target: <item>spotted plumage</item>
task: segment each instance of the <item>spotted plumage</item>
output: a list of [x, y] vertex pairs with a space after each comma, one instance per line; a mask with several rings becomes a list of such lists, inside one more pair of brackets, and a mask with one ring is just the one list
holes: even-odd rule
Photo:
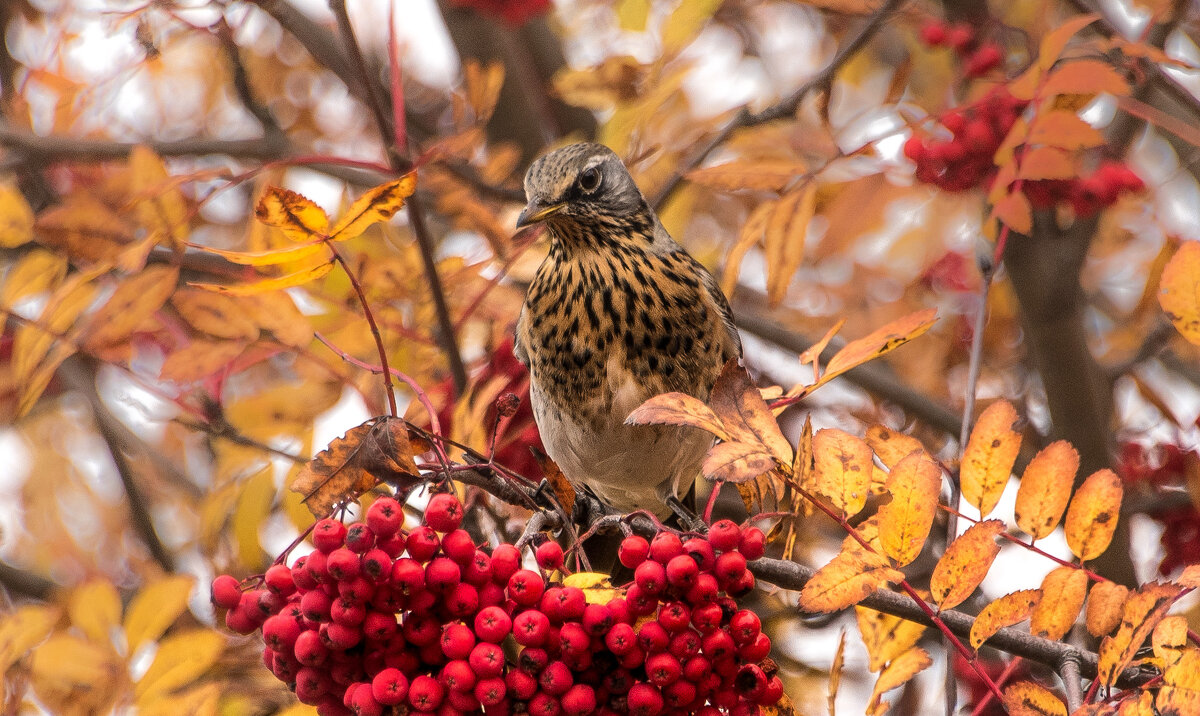
[[645, 509], [662, 516], [668, 512], [664, 498], [688, 489], [713, 438], [692, 427], [625, 425], [626, 416], [648, 398], [664, 392], [682, 392], [705, 400], [724, 363], [740, 355], [740, 342], [726, 300], [712, 276], [666, 232], [617, 156], [607, 146], [577, 143], [543, 156], [532, 165], [524, 181], [528, 204], [517, 225], [544, 222], [551, 241], [550, 251], [531, 284], [517, 326], [515, 353], [531, 373], [531, 401], [545, 448], [573, 484], [586, 486], [607, 503], [622, 511]]

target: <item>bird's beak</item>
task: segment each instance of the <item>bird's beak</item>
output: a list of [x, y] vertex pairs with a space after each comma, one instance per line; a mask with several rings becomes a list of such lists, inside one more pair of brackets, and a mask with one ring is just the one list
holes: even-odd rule
[[543, 221], [562, 210], [567, 204], [563, 203], [548, 205], [541, 204], [536, 200], [532, 200], [519, 215], [517, 220], [516, 227], [518, 229]]

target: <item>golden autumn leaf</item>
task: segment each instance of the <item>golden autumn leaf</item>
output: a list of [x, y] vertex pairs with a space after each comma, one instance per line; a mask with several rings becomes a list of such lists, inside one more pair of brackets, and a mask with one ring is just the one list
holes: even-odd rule
[[1050, 146], [1073, 151], [1103, 145], [1105, 141], [1103, 134], [1072, 111], [1066, 110], [1052, 110], [1038, 114], [1031, 126], [1029, 142], [1036, 145]]
[[1105, 93], [1119, 96], [1129, 93], [1129, 84], [1118, 70], [1109, 63], [1092, 59], [1082, 59], [1063, 63], [1052, 71], [1047, 77], [1040, 91], [1041, 96], [1046, 97], [1062, 94], [1078, 94], [1091, 95]]
[[178, 267], [153, 266], [123, 281], [104, 304], [92, 315], [85, 340], [86, 345], [96, 347], [110, 345], [126, 339], [148, 318], [161, 308], [176, 289], [179, 275]]
[[44, 640], [50, 634], [59, 618], [61, 612], [55, 607], [40, 605], [26, 605], [18, 607], [0, 620], [0, 672], [7, 673], [11, 666], [26, 656], [29, 651]]
[[13, 341], [12, 356], [13, 373], [18, 382], [26, 381], [50, 351], [52, 345], [66, 337], [76, 320], [91, 304], [98, 290], [90, 281], [96, 274], [90, 272], [73, 274], [55, 290], [36, 322], [24, 323], [17, 328]]
[[865, 507], [873, 464], [871, 451], [868, 445], [860, 438], [835, 428], [817, 430], [813, 437], [814, 475], [814, 488], [818, 494], [828, 499], [835, 508], [842, 511], [847, 517], [857, 514]]
[[625, 422], [631, 425], [656, 424], [689, 425], [710, 432], [719, 439], [727, 441], [732, 439], [717, 416], [707, 404], [692, 396], [683, 393], [673, 392], [658, 395], [650, 398], [626, 417]]
[[764, 251], [768, 275], [767, 282], [768, 303], [773, 306], [781, 301], [793, 276], [803, 260], [804, 248], [808, 226], [815, 213], [817, 188], [813, 182], [808, 182], [804, 186], [788, 192], [776, 203], [766, 226], [764, 236]]
[[1075, 493], [1068, 508], [1064, 526], [1067, 543], [1073, 553], [1081, 560], [1095, 559], [1107, 549], [1117, 526], [1123, 494], [1123, 484], [1120, 478], [1109, 469], [1102, 469], [1088, 477]]
[[888, 469], [892, 469], [899, 461], [915, 451], [924, 451], [924, 446], [918, 439], [906, 434], [877, 424], [869, 427], [865, 435], [865, 441], [875, 454]]
[[858, 627], [869, 658], [868, 667], [870, 671], [877, 672], [894, 659], [916, 645], [926, 629], [924, 625], [857, 605], [855, 609]]
[[1019, 169], [1017, 173], [1018, 178], [1028, 180], [1067, 179], [1074, 177], [1079, 171], [1071, 154], [1059, 148], [1044, 146], [1036, 146], [1021, 154]]
[[763, 399], [759, 390], [744, 367], [740, 366], [736, 360], [730, 360], [725, 364], [712, 389], [709, 400], [709, 405], [724, 427], [731, 440], [760, 445], [781, 465], [791, 465], [793, 452], [790, 442], [784, 437], [772, 412]]
[[124, 665], [111, 646], [96, 644], [64, 632], [56, 632], [34, 649], [30, 665], [35, 688], [44, 687], [49, 690], [68, 693], [76, 689], [82, 692], [119, 687], [126, 670]]
[[485, 67], [473, 58], [464, 63], [463, 76], [467, 100], [474, 112], [478, 123], [483, 124], [489, 120], [499, 98], [505, 75], [503, 62], [489, 62]]
[[843, 550], [836, 555], [831, 562], [820, 568], [805, 585], [800, 594], [799, 605], [805, 611], [827, 613], [843, 609], [858, 603], [888, 582], [898, 582], [904, 578], [903, 574], [890, 566], [885, 556], [868, 551], [850, 552]]
[[823, 337], [801, 352], [798, 358], [800, 365], [818, 365], [820, 357], [823, 352], [836, 334], [839, 332], [846, 322], [846, 318], [841, 318], [825, 333]]
[[1119, 625], [1123, 608], [1129, 592], [1125, 586], [1112, 582], [1105, 581], [1094, 584], [1091, 588], [1087, 601], [1087, 606], [1085, 614], [1085, 621], [1088, 632], [1095, 637], [1100, 637], [1110, 633]]
[[262, 524], [268, 519], [276, 494], [273, 467], [268, 464], [261, 470], [242, 481], [238, 497], [230, 518], [229, 528], [235, 543], [239, 563], [254, 571], [263, 571], [268, 565], [268, 556], [260, 543], [259, 530]]
[[145, 642], [158, 639], [179, 617], [187, 608], [187, 603], [195, 582], [193, 577], [186, 575], [173, 575], [149, 582], [138, 593], [130, 603], [126, 611], [124, 622], [125, 635], [131, 653]]
[[1032, 207], [1028, 198], [1021, 192], [1010, 192], [992, 205], [991, 216], [1011, 229], [1022, 234], [1029, 234], [1032, 230]]
[[892, 500], [879, 508], [879, 533], [885, 554], [896, 562], [896, 566], [904, 566], [912, 562], [921, 552], [936, 516], [941, 485], [941, 469], [922, 451], [915, 451], [897, 462], [888, 477], [886, 485]]
[[311, 282], [328, 274], [334, 266], [333, 262], [328, 262], [281, 276], [234, 284], [188, 283], [191, 287], [229, 296], [255, 296], [298, 286]]
[[62, 282], [66, 275], [68, 267], [68, 262], [65, 256], [41, 249], [33, 249], [20, 258], [9, 270], [4, 277], [3, 285], [0, 289], [0, 307], [9, 308], [24, 298], [53, 290]]
[[329, 239], [336, 241], [343, 241], [359, 236], [371, 225], [389, 219], [404, 205], [404, 201], [415, 191], [417, 176], [415, 172], [410, 172], [395, 180], [374, 187], [365, 192], [343, 213], [329, 233]]
[[881, 696], [885, 693], [904, 684], [932, 664], [932, 660], [927, 652], [919, 647], [914, 647], [895, 659], [881, 672], [874, 685], [871, 699], [867, 709], [872, 710], [878, 704]]
[[791, 160], [751, 160], [735, 160], [724, 164], [693, 170], [686, 175], [690, 181], [716, 189], [727, 190], [752, 189], [761, 190], [782, 191], [800, 177], [807, 173], [808, 167], [804, 162]]
[[314, 515], [321, 517], [328, 516], [336, 505], [355, 498], [381, 481], [414, 479], [419, 475], [409, 443], [406, 422], [395, 418], [373, 419], [351, 429], [342, 437], [335, 439], [302, 468], [288, 487], [304, 496], [304, 503]]
[[1086, 573], [1080, 569], [1068, 566], [1060, 566], [1047, 574], [1040, 587], [1043, 597], [1031, 615], [1030, 630], [1033, 635], [1056, 641], [1068, 633], [1077, 620], [1084, 603], [1087, 591], [1088, 579]]
[[1085, 27], [1100, 18], [1095, 14], [1085, 14], [1075, 16], [1055, 26], [1053, 30], [1045, 35], [1041, 41], [1037, 58], [1024, 73], [1009, 84], [1009, 89], [1013, 96], [1025, 100], [1034, 100], [1046, 73], [1054, 67], [1072, 37]]
[[1151, 635], [1151, 642], [1155, 657], [1161, 661], [1160, 669], [1166, 670], [1178, 662], [1188, 647], [1188, 632], [1189, 628], [1187, 618], [1182, 615], [1167, 616], [1156, 625]]
[[1009, 716], [1068, 716], [1067, 706], [1060, 699], [1047, 689], [1032, 682], [1025, 681], [1012, 684], [1004, 688], [1003, 695], [1003, 703], [1008, 712]]
[[563, 587], [574, 587], [583, 591], [587, 604], [606, 604], [614, 598], [624, 594], [612, 585], [610, 575], [605, 573], [591, 572], [576, 572], [564, 577], [562, 583]]
[[308, 317], [298, 309], [292, 297], [285, 292], [271, 292], [257, 295], [248, 301], [252, 320], [264, 331], [269, 332], [274, 339], [285, 345], [298, 348], [303, 348], [309, 345], [314, 337], [314, 330]]
[[270, 266], [299, 261], [318, 254], [328, 257], [330, 252], [326, 239], [322, 238], [314, 241], [270, 250], [249, 252], [226, 250], [197, 245], [191, 245], [195, 248], [220, 256], [233, 263], [252, 266]]
[[327, 236], [329, 220], [325, 211], [314, 202], [296, 192], [278, 187], [271, 186], [266, 188], [255, 209], [255, 216], [262, 223], [281, 230], [289, 239], [298, 243], [310, 243]]
[[1181, 592], [1177, 585], [1169, 583], [1149, 583], [1141, 586], [1126, 599], [1122, 610], [1121, 623], [1116, 633], [1103, 639], [1099, 649], [1098, 678], [1103, 685], [1113, 687], [1120, 674], [1130, 662], [1157, 625], [1164, 617]]
[[1070, 499], [1075, 477], [1079, 467], [1079, 454], [1067, 441], [1059, 440], [1048, 445], [1037, 453], [1025, 470], [1022, 476], [1015, 503], [1015, 519], [1018, 526], [1036, 540], [1050, 534], [1057, 526]]
[[197, 628], [183, 631], [162, 640], [149, 667], [133, 688], [138, 703], [172, 692], [195, 681], [216, 664], [225, 646], [225, 638], [219, 633], [206, 629]]
[[247, 314], [244, 304], [230, 297], [197, 288], [182, 287], [176, 290], [171, 299], [171, 304], [186, 321], [197, 330], [219, 338], [234, 340], [254, 340], [259, 336], [260, 330]]
[[[937, 309], [924, 309], [892, 321], [862, 338], [849, 342], [830, 360], [820, 381], [823, 384], [857, 366], [884, 355], [927, 332], [937, 320]], [[808, 393], [816, 386], [811, 386], [807, 389]]]
[[665, 21], [662, 31], [663, 54], [673, 55], [690, 43], [691, 41], [722, 4], [722, 0], [697, 0], [693, 2], [680, 3]]
[[989, 638], [1002, 628], [1014, 625], [1028, 618], [1042, 597], [1041, 589], [1032, 590], [1022, 590], [1005, 595], [987, 604], [976, 617], [970, 631], [970, 645], [976, 650]]
[[196, 339], [191, 341], [185, 346], [171, 352], [167, 357], [160, 371], [160, 378], [177, 383], [187, 383], [196, 381], [222, 370], [241, 354], [247, 345], [243, 342]]
[[19, 189], [12, 181], [0, 182], [0, 248], [15, 248], [28, 242], [33, 239], [34, 217], [33, 212]]
[[1000, 549], [994, 538], [1006, 529], [1003, 521], [994, 519], [977, 523], [969, 528], [952, 542], [936, 565], [931, 576], [930, 589], [933, 600], [942, 609], [951, 609], [966, 600], [985, 577]]
[[734, 442], [721, 442], [713, 446], [706, 455], [702, 465], [701, 470], [705, 477], [714, 481], [724, 481], [736, 484], [741, 484], [752, 480], [774, 468], [777, 463], [761, 444]]
[[162, 159], [152, 150], [144, 145], [134, 146], [129, 156], [129, 176], [130, 190], [134, 195], [133, 210], [140, 224], [149, 230], [153, 243], [169, 245], [174, 248], [182, 248], [186, 242], [189, 234], [187, 204], [176, 180], [171, 178]]
[[1165, 716], [1186, 716], [1200, 712], [1200, 650], [1192, 649], [1183, 653], [1177, 662], [1166, 670], [1163, 676], [1163, 684], [1155, 700], [1156, 713]]
[[1160, 282], [1159, 302], [1162, 309], [1180, 333], [1191, 343], [1200, 345], [1200, 242], [1192, 241], [1183, 241], [1163, 270]]
[[98, 643], [109, 643], [112, 638], [112, 629], [120, 624], [122, 609], [121, 598], [115, 586], [105, 578], [94, 578], [72, 590], [67, 607], [72, 626], [80, 630], [90, 641]]
[[1195, 589], [1200, 588], [1200, 563], [1186, 566], [1181, 574], [1173, 580], [1178, 584]]
[[981, 413], [969, 437], [960, 468], [960, 480], [963, 497], [980, 511], [981, 517], [986, 517], [998, 502], [1007, 484], [1021, 445], [1021, 435], [1013, 429], [1018, 419], [1016, 411], [1008, 401], [1000, 400], [990, 405]]
[[722, 273], [721, 282], [722, 291], [728, 296], [733, 296], [737, 287], [737, 282], [742, 261], [746, 253], [760, 242], [776, 202], [763, 202], [752, 212], [739, 232], [738, 237], [725, 259], [725, 267]]

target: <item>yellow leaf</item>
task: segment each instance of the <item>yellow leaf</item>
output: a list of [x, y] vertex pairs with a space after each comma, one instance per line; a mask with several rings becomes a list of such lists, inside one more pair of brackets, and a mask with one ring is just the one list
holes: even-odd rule
[[264, 569], [267, 556], [259, 541], [259, 529], [264, 523], [269, 514], [276, 493], [274, 481], [274, 468], [269, 464], [246, 480], [233, 513], [231, 528], [236, 542], [239, 565], [255, 572]]
[[1117, 526], [1123, 494], [1122, 480], [1109, 469], [1102, 469], [1088, 477], [1077, 490], [1068, 508], [1064, 528], [1067, 543], [1073, 553], [1081, 560], [1095, 559], [1107, 549]]
[[868, 706], [868, 711], [873, 710], [878, 703], [881, 696], [888, 691], [902, 685], [931, 665], [932, 661], [928, 653], [919, 647], [914, 647], [893, 660], [880, 674], [875, 684], [870, 702]]
[[1200, 650], [1192, 649], [1185, 652], [1178, 661], [1163, 674], [1163, 684], [1155, 700], [1155, 713], [1167, 716], [1181, 716], [1200, 713]]
[[75, 345], [65, 342], [58, 342], [53, 345], [47, 354], [30, 375], [20, 386], [18, 406], [16, 412], [16, 417], [23, 417], [29, 413], [50, 383], [61, 364], [68, 358], [75, 353]]
[[149, 668], [135, 686], [135, 695], [138, 702], [147, 701], [153, 697], [173, 691], [196, 680], [215, 664], [224, 648], [225, 638], [216, 632], [205, 629], [189, 629], [162, 640]]
[[612, 586], [610, 575], [604, 573], [582, 572], [577, 572], [563, 578], [563, 587], [575, 587], [581, 589], [584, 593], [585, 599], [588, 604], [606, 604], [614, 598], [624, 594]]
[[124, 664], [118, 661], [115, 653], [110, 649], [61, 632], [53, 635], [34, 650], [31, 662], [31, 668], [35, 686], [42, 682], [57, 691], [85, 690], [97, 690], [107, 688], [119, 682], [124, 673]]
[[980, 612], [973, 623], [970, 632], [970, 641], [972, 648], [977, 650], [984, 642], [1002, 628], [1016, 624], [1028, 618], [1043, 595], [1040, 589], [1016, 591], [999, 598], [986, 605]]
[[1200, 345], [1200, 242], [1192, 241], [1183, 241], [1164, 269], [1160, 281], [1159, 302], [1163, 310], [1179, 332], [1191, 343]]
[[121, 597], [111, 582], [103, 578], [95, 578], [72, 590], [67, 612], [73, 625], [84, 633], [90, 641], [99, 644], [112, 644], [112, 630], [120, 624], [122, 609]]
[[1033, 122], [1030, 132], [1029, 143], [1037, 145], [1042, 145], [1069, 150], [1078, 150], [1103, 145], [1105, 141], [1103, 134], [1078, 116], [1075, 112], [1067, 110], [1054, 110], [1037, 115]]
[[735, 160], [724, 164], [693, 170], [686, 175], [690, 181], [706, 186], [727, 191], [747, 189], [782, 191], [809, 170], [804, 162], [789, 160]]
[[326, 240], [322, 238], [318, 240], [271, 250], [250, 252], [223, 250], [205, 246], [191, 245], [195, 248], [218, 255], [232, 262], [240, 265], [263, 266], [272, 266], [302, 260], [318, 254], [330, 255]]
[[246, 347], [245, 343], [232, 341], [193, 340], [184, 347], [169, 354], [160, 371], [160, 377], [165, 380], [181, 383], [189, 383], [199, 380], [222, 370], [241, 354]]
[[933, 600], [943, 610], [952, 608], [963, 602], [975, 589], [986, 575], [1000, 549], [994, 538], [1006, 529], [1003, 521], [993, 519], [974, 524], [951, 543], [935, 566], [930, 583], [930, 589]]
[[178, 618], [185, 611], [194, 583], [194, 577], [177, 575], [164, 577], [149, 583], [141, 589], [131, 602], [126, 612], [124, 623], [126, 637], [130, 653], [135, 652], [144, 642], [158, 639]]
[[1095, 637], [1100, 637], [1112, 632], [1119, 624], [1123, 607], [1128, 595], [1128, 589], [1122, 585], [1113, 582], [1103, 581], [1093, 585], [1088, 597], [1085, 621], [1088, 632]]
[[815, 213], [816, 201], [816, 184], [809, 182], [802, 187], [788, 192], [776, 204], [767, 223], [764, 236], [764, 249], [768, 278], [767, 283], [768, 303], [773, 306], [781, 301], [793, 276], [803, 260], [804, 248], [808, 226]]
[[1153, 630], [1151, 638], [1152, 646], [1156, 657], [1162, 662], [1160, 668], [1164, 670], [1171, 667], [1178, 662], [1188, 647], [1188, 626], [1187, 617], [1180, 615], [1165, 617]]
[[692, 396], [683, 393], [673, 392], [654, 396], [630, 413], [624, 422], [631, 425], [658, 424], [689, 425], [710, 432], [720, 440], [727, 441], [732, 439], [717, 416], [707, 404]]
[[800, 607], [806, 611], [826, 613], [840, 610], [858, 603], [888, 582], [898, 582], [904, 579], [904, 574], [890, 566], [885, 556], [863, 550], [856, 553], [841, 550], [832, 561], [818, 570], [802, 589], [799, 601]]
[[0, 248], [14, 248], [22, 245], [33, 239], [34, 214], [19, 189], [13, 182], [0, 182]]
[[1044, 597], [1036, 607], [1031, 617], [1030, 630], [1032, 634], [1055, 641], [1059, 640], [1070, 631], [1079, 615], [1083, 605], [1087, 591], [1088, 579], [1086, 573], [1079, 569], [1068, 566], [1060, 566], [1046, 575], [1040, 587]]
[[1029, 234], [1032, 230], [1032, 207], [1027, 197], [1023, 193], [1011, 192], [992, 205], [991, 216], [1018, 233]]
[[865, 506], [873, 464], [871, 450], [865, 442], [857, 437], [835, 428], [827, 428], [815, 432], [813, 439], [815, 489], [820, 495], [828, 498], [834, 507], [842, 511], [848, 517], [859, 513]]
[[1040, 44], [1036, 65], [1044, 71], [1048, 70], [1056, 64], [1070, 40], [1082, 29], [1099, 19], [1099, 14], [1083, 14], [1072, 17], [1058, 25], [1051, 31], [1044, 36]]
[[33, 249], [27, 253], [9, 270], [0, 293], [0, 307], [9, 308], [24, 298], [52, 290], [60, 284], [66, 275], [68, 264], [66, 257], [43, 249]]
[[1149, 583], [1141, 586], [1126, 599], [1122, 612], [1121, 624], [1116, 633], [1103, 639], [1099, 648], [1098, 677], [1102, 685], [1111, 687], [1157, 625], [1161, 621], [1180, 594], [1179, 586], [1168, 583]]
[[740, 231], [737, 240], [726, 257], [724, 269], [721, 280], [721, 287], [726, 296], [733, 296], [736, 289], [742, 260], [749, 249], [758, 244], [762, 237], [775, 202], [765, 202], [757, 207], [750, 215]]
[[620, 28], [625, 31], [642, 32], [646, 29], [646, 25], [650, 9], [650, 0], [620, 0], [617, 7], [617, 14]]
[[986, 517], [998, 502], [1008, 481], [1021, 445], [1021, 435], [1013, 429], [1017, 421], [1017, 413], [1008, 401], [1000, 400], [988, 406], [979, 417], [968, 440], [960, 469], [960, 478], [963, 497], [980, 511], [981, 517]]
[[1106, 93], [1118, 96], [1128, 94], [1129, 84], [1121, 74], [1109, 63], [1091, 59], [1083, 59], [1064, 63], [1053, 71], [1047, 78], [1039, 94], [1044, 97], [1050, 97], [1060, 94], [1079, 94], [1090, 95]]
[[255, 340], [259, 334], [259, 328], [247, 315], [243, 304], [230, 297], [199, 289], [186, 287], [176, 290], [171, 299], [171, 303], [184, 319], [196, 329], [215, 337], [236, 340]]
[[415, 191], [417, 176], [415, 172], [410, 172], [399, 179], [374, 187], [355, 200], [338, 221], [329, 234], [331, 240], [342, 241], [361, 235], [372, 224], [390, 219], [404, 204], [404, 200]]
[[[254, 710], [249, 704], [239, 710], [238, 706], [231, 704], [222, 689], [225, 683], [203, 683], [174, 694], [155, 693], [138, 702], [137, 709], [138, 716], [177, 716], [182, 713], [191, 716], [217, 716], [221, 713], [227, 714], [248, 713]], [[299, 711], [293, 708], [275, 712], [275, 716], [281, 716], [285, 713], [296, 715], [316, 716], [315, 708], [301, 705], [306, 711]]]
[[941, 469], [922, 451], [915, 451], [899, 461], [891, 470], [886, 485], [892, 497], [891, 501], [881, 506], [879, 512], [879, 535], [885, 554], [896, 562], [896, 566], [904, 566], [912, 562], [921, 552], [936, 515], [941, 484]]
[[673, 55], [687, 45], [719, 8], [723, 0], [682, 0], [665, 22], [662, 34], [663, 55]]
[[313, 328], [308, 318], [296, 306], [292, 298], [285, 292], [269, 292], [254, 296], [249, 302], [253, 320], [264, 330], [269, 332], [276, 340], [291, 347], [304, 348], [312, 342], [314, 335]]
[[477, 60], [469, 59], [463, 65], [463, 76], [467, 99], [475, 114], [476, 123], [485, 124], [491, 117], [499, 98], [505, 75], [503, 62], [489, 62], [484, 68]]
[[927, 627], [918, 623], [860, 606], [855, 607], [858, 626], [869, 657], [869, 671], [877, 672], [894, 659], [916, 645]]
[[762, 445], [736, 442], [721, 442], [713, 446], [706, 455], [701, 469], [704, 476], [713, 481], [724, 481], [736, 484], [748, 482], [776, 467], [776, 462]]
[[188, 238], [188, 212], [186, 203], [177, 183], [171, 179], [161, 158], [147, 147], [138, 144], [129, 155], [130, 189], [136, 196], [134, 207], [140, 223], [150, 231], [156, 243], [162, 243], [163, 238], [168, 239], [168, 245], [182, 249]]
[[173, 267], [155, 266], [146, 269], [122, 282], [109, 298], [90, 318], [86, 344], [94, 347], [110, 345], [126, 339], [148, 318], [161, 308], [174, 291], [178, 283], [179, 270]]
[[1017, 178], [1028, 180], [1063, 179], [1068, 179], [1073, 177], [1078, 173], [1078, 169], [1070, 154], [1059, 148], [1047, 146], [1037, 146], [1029, 149], [1021, 155]]
[[327, 236], [329, 221], [325, 211], [316, 204], [302, 195], [292, 191], [273, 186], [267, 188], [256, 206], [255, 216], [262, 223], [279, 229], [290, 239], [299, 243], [308, 243]]
[[1039, 539], [1051, 533], [1058, 524], [1069, 501], [1079, 463], [1079, 454], [1067, 441], [1060, 440], [1050, 444], [1037, 453], [1028, 466], [1022, 476], [1015, 503], [1015, 519], [1019, 527], [1035, 539]]
[[884, 465], [891, 469], [902, 459], [915, 451], [924, 451], [924, 447], [920, 441], [909, 435], [888, 428], [877, 424], [867, 428], [865, 440]]
[[238, 284], [223, 284], [189, 283], [190, 286], [219, 294], [231, 296], [252, 296], [302, 285], [322, 277], [330, 272], [335, 264], [331, 262], [317, 265], [313, 267], [282, 276]]
[[[936, 321], [937, 313], [936, 309], [924, 309], [895, 320], [876, 330], [864, 337], [847, 343], [830, 361], [819, 383], [824, 384], [841, 374], [857, 366], [886, 354], [925, 333]], [[811, 392], [814, 386], [806, 390]]]
[[50, 635], [60, 615], [58, 608], [42, 605], [26, 605], [18, 608], [0, 620], [0, 673], [7, 673], [10, 667], [25, 656], [33, 647]]
[[1066, 707], [1061, 700], [1052, 693], [1040, 685], [1030, 682], [1019, 682], [1007, 686], [1003, 692], [1003, 703], [1008, 712], [1009, 716], [1067, 716], [1068, 712]]
[[827, 332], [823, 337], [800, 353], [798, 360], [801, 365], [818, 364], [820, 356], [824, 351], [833, 338], [840, 330], [844, 325], [847, 319], [843, 318], [837, 321]]

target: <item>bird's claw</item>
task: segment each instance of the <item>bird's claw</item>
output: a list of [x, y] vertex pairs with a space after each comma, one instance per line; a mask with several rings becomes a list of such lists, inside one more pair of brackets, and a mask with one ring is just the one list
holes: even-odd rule
[[686, 506], [674, 495], [670, 495], [665, 500], [667, 505], [678, 520], [684, 531], [704, 534], [708, 532], [708, 527], [706, 523]]

